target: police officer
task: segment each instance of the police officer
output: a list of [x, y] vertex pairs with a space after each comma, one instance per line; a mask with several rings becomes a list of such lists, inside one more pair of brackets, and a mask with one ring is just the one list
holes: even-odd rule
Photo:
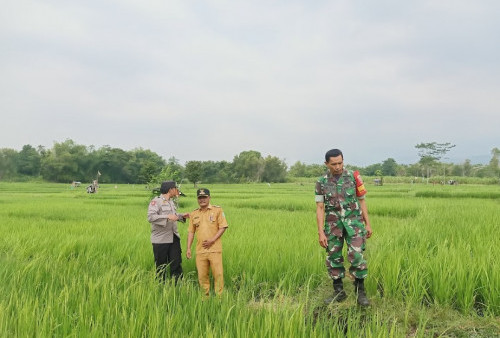
[[191, 251], [191, 247], [195, 234], [197, 235], [196, 254], [196, 264], [199, 282], [204, 292], [205, 296], [209, 295], [210, 288], [209, 269], [211, 269], [214, 280], [214, 287], [217, 295], [221, 295], [224, 287], [222, 253], [222, 244], [221, 237], [228, 226], [224, 213], [221, 207], [210, 204], [210, 192], [207, 188], [197, 189], [197, 197], [199, 208], [190, 213], [190, 219], [188, 231], [187, 250], [186, 255], [189, 260], [192, 256]]
[[151, 225], [151, 241], [152, 243], [157, 275], [162, 281], [166, 281], [166, 269], [169, 264], [171, 276], [175, 278], [176, 283], [181, 276], [183, 271], [181, 264], [182, 260], [181, 253], [180, 237], [177, 226], [177, 221], [185, 222], [186, 218], [190, 218], [188, 213], [183, 214], [177, 213], [176, 206], [172, 199], [180, 194], [178, 187], [174, 181], [165, 181], [161, 183], [160, 191], [161, 195], [152, 199], [149, 205], [147, 218]]
[[354, 284], [358, 304], [367, 307], [370, 303], [365, 293], [364, 280], [367, 275], [367, 263], [363, 255], [366, 238], [371, 238], [372, 232], [365, 200], [366, 189], [358, 172], [344, 169], [343, 164], [343, 153], [337, 149], [331, 149], [325, 155], [325, 164], [328, 169], [327, 173], [318, 179], [315, 188], [316, 211], [319, 243], [327, 252], [326, 265], [330, 276], [333, 280], [333, 298], [326, 301], [329, 302], [334, 300], [340, 302], [346, 299], [347, 295], [343, 289], [342, 279], [345, 275], [345, 270], [343, 265], [344, 259], [342, 252], [345, 240], [348, 247], [347, 257], [351, 265], [349, 271], [355, 278]]

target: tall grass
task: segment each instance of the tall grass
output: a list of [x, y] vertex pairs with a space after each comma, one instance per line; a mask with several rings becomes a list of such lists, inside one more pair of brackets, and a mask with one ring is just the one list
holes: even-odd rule
[[[368, 244], [369, 277], [366, 283], [373, 304], [368, 310], [357, 307], [351, 283], [345, 283], [349, 298], [342, 304], [324, 305], [323, 300], [332, 293], [324, 264], [325, 253], [317, 243], [313, 186], [296, 184], [254, 185], [211, 185], [212, 202], [223, 207], [230, 225], [223, 238], [226, 289], [221, 298], [212, 297], [204, 301], [198, 287], [194, 260], [183, 260], [185, 277], [179, 285], [157, 283], [154, 278], [154, 265], [146, 213], [149, 193], [142, 186], [122, 185], [103, 185], [97, 195], [88, 195], [81, 189], [70, 190], [68, 185], [46, 184], [0, 184], [0, 336], [126, 336], [287, 337], [361, 336], [382, 337], [423, 336], [465, 332], [483, 333], [487, 336], [498, 332], [500, 307], [500, 250], [497, 246], [500, 216], [498, 198], [454, 195], [453, 187], [393, 186], [371, 187], [368, 202], [374, 233]], [[183, 191], [189, 196], [180, 200], [180, 211], [189, 211], [197, 207], [194, 188], [184, 186]], [[471, 187], [470, 193], [478, 195], [492, 193], [489, 187]], [[187, 226], [180, 223], [183, 251], [186, 243]], [[433, 189], [441, 189], [445, 197], [425, 195]], [[461, 191], [468, 192], [467, 187], [460, 186]]]

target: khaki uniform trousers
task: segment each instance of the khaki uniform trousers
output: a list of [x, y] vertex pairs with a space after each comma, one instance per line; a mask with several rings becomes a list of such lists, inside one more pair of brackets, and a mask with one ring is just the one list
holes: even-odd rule
[[216, 295], [221, 295], [223, 290], [224, 282], [223, 275], [223, 271], [222, 252], [211, 252], [207, 253], [196, 254], [196, 266], [198, 271], [198, 275], [199, 283], [204, 292], [206, 296], [209, 296], [210, 288], [210, 284], [209, 269], [211, 268], [213, 279], [214, 277], [214, 287]]

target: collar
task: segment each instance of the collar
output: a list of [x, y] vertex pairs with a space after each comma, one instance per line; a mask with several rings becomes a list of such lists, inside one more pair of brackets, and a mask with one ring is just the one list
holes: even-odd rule
[[201, 209], [201, 207], [198, 209], [201, 211], [211, 210], [213, 207], [210, 203], [209, 204], [206, 209]]
[[329, 169], [327, 172], [327, 177], [329, 178], [333, 177], [333, 178], [337, 179], [344, 175], [346, 173], [346, 169], [344, 167], [343, 170], [341, 174], [337, 175], [332, 174]]

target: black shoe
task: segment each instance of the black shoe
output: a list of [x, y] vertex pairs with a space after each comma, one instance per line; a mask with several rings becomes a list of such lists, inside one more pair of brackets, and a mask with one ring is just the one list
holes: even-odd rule
[[334, 301], [339, 302], [340, 302], [344, 301], [347, 297], [347, 295], [343, 289], [343, 286], [342, 279], [338, 279], [333, 281], [333, 287], [334, 291], [333, 293], [333, 297], [329, 298], [327, 298], [324, 302], [328, 304]]
[[357, 303], [362, 306], [369, 306], [370, 302], [366, 295], [365, 289], [364, 286], [364, 279], [360, 279], [356, 278], [354, 282], [354, 288], [357, 295]]

